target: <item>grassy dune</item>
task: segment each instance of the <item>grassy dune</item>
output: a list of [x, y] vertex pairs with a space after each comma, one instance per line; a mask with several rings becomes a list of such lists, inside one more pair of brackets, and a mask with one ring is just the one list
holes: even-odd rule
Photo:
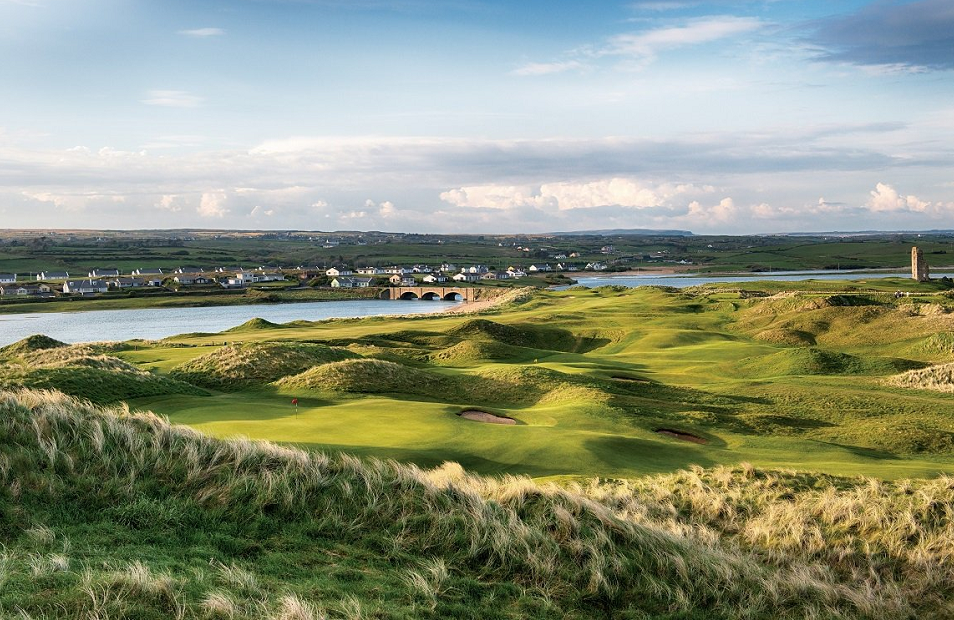
[[393, 462], [307, 452], [260, 442], [217, 440], [125, 408], [100, 409], [55, 393], [0, 393], [0, 615], [17, 617], [258, 618], [943, 618], [952, 615], [952, 479], [894, 482], [765, 471], [748, 466], [688, 471], [634, 481], [542, 486], [524, 478], [481, 479], [450, 463], [429, 471]]

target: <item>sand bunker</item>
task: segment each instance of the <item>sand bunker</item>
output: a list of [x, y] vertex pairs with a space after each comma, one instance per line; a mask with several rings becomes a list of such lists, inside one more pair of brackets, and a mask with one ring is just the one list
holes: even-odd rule
[[477, 410], [468, 410], [460, 413], [459, 416], [466, 419], [485, 423], [509, 425], [516, 425], [516, 420], [510, 418], [499, 416], [489, 413]]
[[681, 440], [699, 444], [707, 444], [708, 442], [706, 439], [687, 433], [670, 429], [659, 429], [655, 431], [660, 434], [675, 438]]
[[635, 383], [639, 383], [646, 384], [651, 382], [646, 379], [636, 378], [627, 376], [615, 375], [610, 378], [618, 381], [623, 381]]

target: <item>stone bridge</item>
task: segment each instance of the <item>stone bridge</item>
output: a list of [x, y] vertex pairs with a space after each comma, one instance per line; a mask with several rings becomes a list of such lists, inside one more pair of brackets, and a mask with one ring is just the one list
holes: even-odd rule
[[423, 286], [419, 287], [390, 287], [381, 296], [393, 300], [411, 300], [415, 299], [436, 300], [444, 300], [453, 301], [459, 298], [463, 301], [468, 302], [474, 300], [474, 289], [465, 287], [430, 287]]

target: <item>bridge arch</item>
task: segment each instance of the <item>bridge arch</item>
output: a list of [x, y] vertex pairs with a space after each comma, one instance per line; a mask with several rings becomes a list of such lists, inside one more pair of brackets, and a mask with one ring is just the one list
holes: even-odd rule
[[455, 291], [447, 292], [443, 297], [443, 301], [463, 301], [463, 295], [459, 292]]
[[420, 299], [429, 300], [440, 300], [441, 298], [440, 293], [432, 291], [424, 292]]
[[401, 294], [400, 299], [403, 300], [414, 300], [419, 299], [418, 295], [413, 291], [406, 291]]

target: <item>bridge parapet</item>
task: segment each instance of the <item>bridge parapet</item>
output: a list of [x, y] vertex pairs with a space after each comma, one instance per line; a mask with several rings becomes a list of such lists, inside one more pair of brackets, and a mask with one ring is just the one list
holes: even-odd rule
[[389, 299], [394, 300], [423, 299], [450, 300], [455, 300], [458, 294], [464, 302], [469, 302], [474, 300], [474, 289], [467, 287], [425, 287], [389, 287]]

